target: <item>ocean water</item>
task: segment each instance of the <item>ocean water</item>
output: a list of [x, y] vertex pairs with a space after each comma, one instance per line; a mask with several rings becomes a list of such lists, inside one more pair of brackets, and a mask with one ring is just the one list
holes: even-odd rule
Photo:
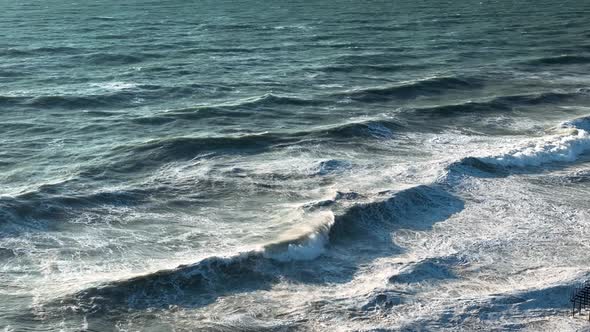
[[504, 330], [563, 331], [587, 328], [585, 317], [570, 318], [569, 290], [590, 276], [588, 245], [590, 225], [590, 2], [581, 0], [349, 1], [147, 1], [60, 1], [2, 0], [0, 14], [0, 327], [7, 331], [378, 331]]

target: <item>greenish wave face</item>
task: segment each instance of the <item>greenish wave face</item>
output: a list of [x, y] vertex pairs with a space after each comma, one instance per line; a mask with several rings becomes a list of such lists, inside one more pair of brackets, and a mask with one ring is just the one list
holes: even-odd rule
[[208, 331], [361, 330], [466, 330], [489, 329], [566, 331], [584, 328], [583, 320], [566, 318], [570, 289], [588, 277], [586, 247], [590, 185], [590, 27], [590, 3], [583, 1], [319, 1], [264, 2], [260, 1], [0, 1], [0, 327], [8, 331], [118, 331]]

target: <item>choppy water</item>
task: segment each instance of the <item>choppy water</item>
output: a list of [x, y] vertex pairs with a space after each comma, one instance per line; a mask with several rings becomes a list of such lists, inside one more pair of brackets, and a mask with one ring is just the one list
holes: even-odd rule
[[567, 317], [569, 288], [589, 276], [588, 239], [590, 228], [590, 1], [293, 1], [289, 2], [161, 1], [93, 1], [65, 2], [50, 1], [2, 1], [0, 15], [0, 324], [7, 331], [157, 331], [418, 330], [497, 329], [566, 330], [586, 327], [584, 320]]

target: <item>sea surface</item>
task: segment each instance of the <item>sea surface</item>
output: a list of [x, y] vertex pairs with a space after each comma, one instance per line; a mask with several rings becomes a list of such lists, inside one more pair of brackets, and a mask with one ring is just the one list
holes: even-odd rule
[[571, 319], [570, 290], [590, 275], [590, 1], [418, 0], [333, 1], [85, 0], [62, 1], [0, 0], [0, 328], [7, 331], [424, 331], [489, 330], [566, 331], [587, 328], [586, 313]]

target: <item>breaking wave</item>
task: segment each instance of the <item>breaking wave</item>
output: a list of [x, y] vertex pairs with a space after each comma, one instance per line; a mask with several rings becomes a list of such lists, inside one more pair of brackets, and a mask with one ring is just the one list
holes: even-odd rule
[[583, 130], [574, 130], [570, 133], [566, 134], [559, 134], [545, 137], [539, 141], [533, 140], [523, 146], [515, 148], [505, 153], [496, 156], [480, 158], [482, 162], [503, 166], [514, 166], [518, 167], [537, 166], [551, 162], [572, 162], [576, 160], [578, 156], [590, 149], [590, 137], [589, 133]]
[[574, 162], [583, 154], [590, 150], [590, 134], [587, 130], [590, 126], [590, 121], [589, 117], [581, 117], [569, 121], [565, 121], [556, 127], [551, 129], [551, 133], [542, 137], [528, 140], [499, 154], [477, 158], [471, 157], [465, 158], [460, 161], [453, 164], [453, 166], [462, 165], [474, 166], [480, 170], [493, 171], [493, 166], [506, 167], [523, 167], [540, 166], [547, 163], [558, 162]]
[[574, 162], [590, 150], [590, 134], [587, 130], [590, 126], [590, 117], [586, 116], [563, 122], [549, 130], [549, 134], [541, 137], [526, 140], [499, 153], [478, 157], [465, 157], [447, 166], [444, 173], [437, 182], [451, 185], [465, 176], [488, 177], [504, 176], [509, 174], [509, 168], [519, 168], [523, 170], [532, 167], [539, 167], [545, 164], [560, 162]]
[[278, 240], [255, 249], [227, 257], [210, 257], [193, 264], [179, 266], [174, 269], [160, 271], [124, 280], [111, 282], [94, 287], [88, 288], [59, 300], [60, 304], [75, 304], [77, 310], [88, 312], [107, 310], [114, 306], [126, 305], [133, 308], [166, 306], [172, 303], [179, 303], [197, 305], [211, 302], [211, 297], [227, 292], [237, 292], [268, 287], [283, 278], [292, 276], [286, 264], [292, 262], [314, 260], [323, 254], [331, 245], [346, 245], [352, 241], [380, 237], [384, 229], [404, 226], [420, 228], [422, 224], [445, 219], [463, 208], [462, 201], [437, 186], [418, 186], [395, 192], [383, 192], [367, 202], [357, 202], [358, 195], [339, 193], [334, 197], [334, 201], [344, 200], [339, 212], [335, 213], [330, 210], [320, 210], [308, 216], [314, 221], [306, 225], [297, 227], [282, 235]]
[[[58, 303], [82, 312], [93, 312], [111, 309], [159, 307], [177, 304], [198, 306], [210, 303], [223, 294], [268, 288], [285, 278], [289, 279], [300, 274], [293, 272], [293, 264], [300, 261], [318, 260], [332, 248], [345, 248], [356, 242], [363, 241], [377, 246], [384, 241], [390, 245], [390, 240], [382, 240], [383, 236], [399, 228], [426, 229], [436, 222], [447, 219], [464, 208], [464, 202], [454, 195], [452, 178], [446, 177], [427, 185], [420, 185], [397, 191], [387, 191], [371, 194], [337, 192], [332, 199], [301, 205], [301, 212], [310, 222], [284, 234], [276, 240], [258, 248], [227, 257], [210, 257], [193, 264], [179, 266], [175, 269], [159, 271], [128, 279], [110, 282], [83, 290], [60, 299]], [[527, 167], [555, 161], [573, 161], [580, 154], [590, 149], [590, 136], [583, 128], [589, 125], [587, 116], [564, 122], [554, 129], [556, 133], [524, 144], [505, 153], [487, 157], [466, 157], [446, 167], [447, 173], [460, 173], [473, 176], [498, 176], [498, 167]], [[438, 270], [440, 264], [435, 262], [430, 265], [416, 266], [404, 273], [418, 274], [424, 279], [444, 277], [453, 278], [452, 271]], [[408, 282], [402, 274], [390, 282]], [[323, 264], [329, 264], [331, 258], [325, 258]]]
[[321, 255], [326, 245], [329, 243], [330, 231], [335, 222], [335, 216], [330, 212], [326, 213], [322, 213], [315, 218], [314, 222], [309, 225], [301, 226], [282, 235], [278, 241], [264, 246], [263, 257], [283, 262], [297, 260], [311, 260], [316, 258]]

